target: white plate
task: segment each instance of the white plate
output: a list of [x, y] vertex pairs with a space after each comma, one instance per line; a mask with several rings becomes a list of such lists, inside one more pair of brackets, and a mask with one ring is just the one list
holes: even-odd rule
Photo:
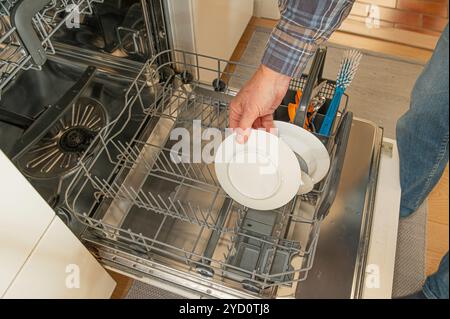
[[294, 153], [289, 146], [276, 136], [260, 130], [253, 130], [247, 143], [242, 145], [236, 142], [236, 133], [225, 139], [217, 151], [215, 159], [215, 169], [218, 180], [222, 187], [229, 196], [237, 202], [247, 207], [258, 210], [271, 210], [279, 208], [290, 202], [297, 194], [301, 185], [301, 171], [299, 163]]
[[302, 179], [301, 177], [302, 183], [298, 192], [298, 195], [302, 195], [310, 193], [312, 191], [313, 191], [315, 184], [312, 179], [309, 175], [303, 172], [302, 173]]
[[274, 121], [275, 125], [278, 130], [278, 136], [299, 156], [304, 160], [308, 168], [308, 174], [315, 184], [319, 183], [328, 173], [330, 166], [330, 157], [326, 148], [318, 138], [306, 130], [298, 126], [286, 122]]

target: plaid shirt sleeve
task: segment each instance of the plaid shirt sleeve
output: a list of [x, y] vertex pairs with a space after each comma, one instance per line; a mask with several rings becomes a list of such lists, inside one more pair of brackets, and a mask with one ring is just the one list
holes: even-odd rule
[[348, 15], [353, 5], [354, 0], [279, 0], [281, 19], [273, 31], [267, 45], [265, 53], [262, 60], [262, 64], [277, 72], [296, 78], [300, 77], [308, 61], [314, 54], [319, 45], [326, 41]]

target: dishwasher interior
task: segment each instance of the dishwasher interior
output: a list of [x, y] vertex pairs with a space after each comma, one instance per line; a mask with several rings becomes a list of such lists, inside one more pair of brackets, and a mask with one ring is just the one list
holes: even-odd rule
[[[17, 166], [55, 210], [105, 265], [141, 277], [149, 276], [194, 290], [208, 286], [209, 296], [226, 297], [259, 297], [294, 296], [299, 284], [306, 279], [313, 266], [322, 222], [326, 217], [335, 198], [352, 124], [352, 114], [347, 111], [347, 96], [342, 104], [331, 137], [320, 137], [329, 151], [332, 163], [328, 176], [311, 193], [297, 197], [285, 207], [267, 212], [251, 210], [236, 203], [221, 189], [214, 172], [214, 164], [184, 160], [185, 154], [174, 149], [177, 141], [170, 137], [174, 129], [182, 129], [190, 136], [196, 136], [198, 130], [214, 128], [223, 135], [227, 126], [229, 103], [253, 67], [181, 50], [167, 48], [168, 39], [154, 41], [165, 22], [158, 10], [164, 9], [161, 1], [128, 1], [124, 10], [116, 10], [119, 2], [105, 0], [106, 8], [99, 4], [93, 7], [96, 23], [85, 16], [81, 30], [54, 31], [55, 55], [38, 68], [17, 73], [2, 92], [0, 106], [3, 116], [0, 122], [1, 146], [14, 160]], [[31, 142], [24, 151], [15, 152], [17, 142], [31, 129], [80, 82], [90, 66], [95, 72], [67, 106], [45, 130], [45, 135]], [[290, 90], [304, 89], [316, 82], [306, 75], [292, 81]], [[330, 102], [334, 94], [335, 83], [329, 80], [320, 93]], [[280, 120], [284, 119], [283, 104], [277, 113]], [[209, 141], [204, 139], [202, 147], [208, 149]], [[121, 19], [117, 19], [117, 11], [122, 13]], [[121, 24], [110, 22], [120, 20]]]
[[[16, 22], [19, 10], [17, 6], [30, 6], [30, 0], [2, 0], [0, 16], [2, 34], [0, 44], [0, 130], [2, 150], [12, 158], [18, 167], [47, 201], [67, 222], [71, 220], [70, 214], [60, 207], [63, 200], [63, 193], [72, 175], [79, 167], [79, 160], [98, 132], [120, 114], [125, 94], [132, 80], [139, 71], [143, 62], [150, 57], [155, 47], [150, 45], [149, 34], [144, 13], [148, 10], [146, 1], [82, 0], [52, 0], [32, 18], [32, 26], [45, 53], [43, 60], [35, 59], [36, 46], [29, 47], [20, 37], [26, 31]], [[90, 76], [85, 75], [90, 70], [94, 70]], [[71, 27], [70, 23], [81, 23]]]

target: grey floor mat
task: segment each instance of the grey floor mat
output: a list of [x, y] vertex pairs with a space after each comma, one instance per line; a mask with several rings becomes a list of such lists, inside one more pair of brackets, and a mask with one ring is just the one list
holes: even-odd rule
[[414, 214], [409, 217], [400, 219], [395, 267], [393, 289], [393, 297], [398, 297], [405, 296], [420, 290], [425, 280], [426, 264], [426, 239], [427, 237], [426, 226], [428, 211], [428, 206], [425, 202]]
[[183, 297], [178, 295], [150, 285], [144, 283], [139, 281], [135, 280], [132, 285], [125, 299], [186, 299]]

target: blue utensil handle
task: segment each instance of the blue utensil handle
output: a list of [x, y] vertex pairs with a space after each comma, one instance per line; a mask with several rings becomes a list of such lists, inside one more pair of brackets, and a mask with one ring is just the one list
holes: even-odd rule
[[345, 91], [343, 88], [337, 86], [334, 96], [330, 105], [327, 111], [326, 115], [319, 132], [320, 135], [329, 136], [331, 133], [333, 123], [338, 111], [343, 95]]

